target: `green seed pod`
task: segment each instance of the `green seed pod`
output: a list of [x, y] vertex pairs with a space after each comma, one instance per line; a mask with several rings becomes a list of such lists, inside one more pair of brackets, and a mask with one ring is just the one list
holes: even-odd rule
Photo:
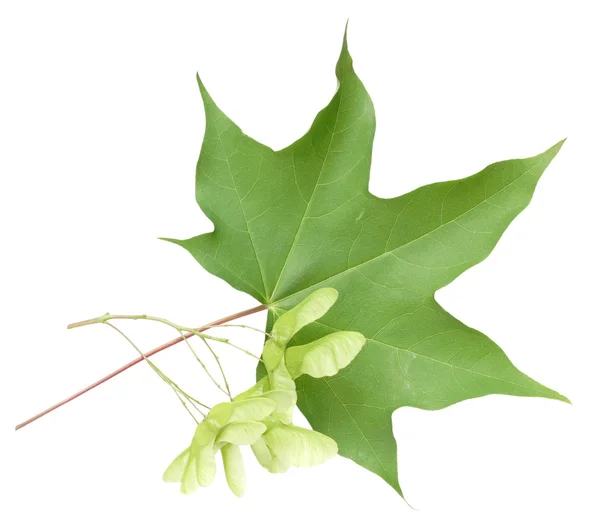
[[273, 460], [271, 453], [264, 439], [261, 437], [250, 446], [259, 464], [271, 472], [270, 466], [271, 467]]
[[197, 447], [203, 446], [213, 442], [219, 429], [212, 420], [207, 419], [199, 423], [195, 431], [192, 441]]
[[311, 467], [323, 463], [337, 454], [337, 445], [334, 440], [320, 433], [292, 425], [279, 424], [271, 427], [262, 437], [265, 442], [273, 459], [271, 467], [271, 472], [286, 472], [290, 466], [299, 467]]
[[192, 456], [195, 461], [195, 470], [196, 480], [199, 486], [205, 487], [211, 484], [216, 474], [216, 463], [214, 449], [214, 443], [210, 443], [196, 449], [192, 446]]
[[245, 471], [241, 452], [239, 446], [232, 444], [226, 444], [221, 450], [226, 479], [229, 487], [236, 496], [241, 497], [245, 490]]
[[284, 355], [284, 346], [281, 345], [274, 340], [270, 338], [266, 343], [263, 349], [262, 355], [262, 359], [265, 366], [267, 372], [271, 371], [279, 365], [283, 359]]
[[221, 450], [228, 485], [238, 497], [245, 491], [245, 475], [240, 445], [249, 445], [260, 464], [272, 473], [286, 472], [290, 467], [309, 467], [325, 462], [337, 453], [336, 441], [320, 433], [292, 425], [293, 412], [297, 402], [297, 394], [294, 379], [303, 374], [319, 377], [334, 375], [353, 360], [365, 343], [365, 338], [357, 332], [337, 332], [305, 345], [286, 348], [291, 338], [301, 329], [324, 315], [337, 299], [337, 291], [327, 288], [316, 291], [295, 307], [280, 317], [273, 326], [272, 337], [264, 346], [262, 358], [268, 374], [248, 390], [238, 395], [230, 402], [219, 403], [212, 408], [205, 419], [197, 427], [190, 447], [179, 454], [164, 473], [163, 480], [181, 482], [181, 492], [189, 495], [199, 487], [211, 485], [216, 473], [215, 451]]
[[[283, 393], [288, 394], [285, 401], [282, 396], [279, 397], [280, 409], [273, 412], [270, 416], [287, 423], [291, 423], [294, 409], [297, 399], [296, 387], [294, 382], [286, 368], [283, 360], [280, 365], [274, 370], [269, 373], [270, 384], [274, 392]], [[291, 402], [291, 404], [282, 404], [287, 402]], [[268, 396], [265, 393], [263, 397]]]
[[268, 372], [271, 389], [276, 390], [295, 391], [296, 387], [294, 382], [285, 365], [283, 359], [278, 366], [272, 370]]
[[233, 401], [238, 401], [248, 399], [254, 397], [259, 397], [265, 392], [270, 390], [269, 382], [268, 377], [264, 377], [249, 389], [241, 393], [234, 397]]
[[259, 397], [230, 403], [232, 409], [232, 413], [229, 422], [244, 421], [260, 421], [266, 418], [275, 410], [276, 404], [272, 399], [264, 397]]
[[297, 395], [295, 390], [283, 390], [271, 390], [263, 393], [262, 396], [274, 400], [276, 404], [276, 406], [272, 416], [289, 412], [291, 408], [292, 411], [295, 406], [297, 401]]
[[322, 317], [332, 306], [336, 301], [338, 297], [337, 291], [332, 288], [323, 288], [314, 292], [293, 308], [282, 315], [274, 324], [271, 332], [273, 339], [281, 346], [285, 347], [293, 336], [304, 327]]
[[218, 435], [216, 441], [217, 449], [224, 444], [229, 443], [236, 445], [250, 445], [256, 441], [267, 429], [266, 425], [260, 422], [254, 421], [239, 421], [226, 425]]
[[182, 476], [180, 490], [182, 494], [187, 495], [192, 494], [199, 486], [199, 484], [196, 475], [196, 460], [191, 452], [186, 465], [184, 472]]
[[254, 397], [228, 402], [220, 403], [214, 406], [209, 413], [205, 421], [210, 423], [220, 428], [231, 422], [242, 421], [260, 421], [272, 413], [276, 406], [274, 401], [268, 398], [258, 397]]
[[317, 378], [335, 375], [341, 369], [345, 367], [353, 360], [363, 347], [366, 341], [365, 337], [360, 332], [340, 331], [331, 334], [305, 345], [287, 348], [285, 354], [285, 364], [292, 378], [296, 378], [303, 374], [307, 374], [313, 377]]
[[187, 465], [190, 455], [190, 449], [188, 446], [182, 453], [178, 455], [165, 471], [163, 475], [163, 480], [166, 482], [176, 482], [180, 483], [182, 480], [183, 474]]

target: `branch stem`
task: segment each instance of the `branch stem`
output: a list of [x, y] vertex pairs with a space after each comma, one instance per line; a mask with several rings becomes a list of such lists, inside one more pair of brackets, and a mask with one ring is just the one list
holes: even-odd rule
[[[81, 396], [139, 363], [145, 360], [140, 356], [133, 360], [76, 393], [61, 401], [21, 423], [15, 426], [15, 431], [22, 428]], [[253, 308], [236, 313], [195, 329], [195, 332], [202, 332], [207, 330], [212, 327], [228, 323], [237, 319], [266, 310], [268, 305], [260, 305]], [[161, 345], [144, 354], [146, 358], [152, 356], [181, 342], [186, 338], [193, 336], [195, 334], [190, 332]], [[72, 327], [79, 327], [98, 323], [97, 319], [91, 319], [90, 320], [79, 322], [70, 326]]]
[[[185, 403], [183, 402], [182, 397], [188, 400], [189, 402], [198, 404], [206, 409], [210, 410], [210, 407], [194, 398], [181, 389], [178, 385], [158, 368], [139, 348], [124, 332], [114, 325], [107, 321], [104, 323], [116, 331], [130, 343], [138, 353], [160, 378], [170, 386], [183, 404], [185, 408], [195, 421], [198, 422]], [[207, 415], [202, 411], [199, 412], [205, 417]]]

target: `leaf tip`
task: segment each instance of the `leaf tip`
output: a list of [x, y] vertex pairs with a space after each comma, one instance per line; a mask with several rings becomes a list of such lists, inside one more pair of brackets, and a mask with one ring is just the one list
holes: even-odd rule
[[202, 99], [204, 104], [205, 110], [208, 113], [210, 106], [216, 106], [213, 100], [205, 86], [198, 72], [196, 74], [196, 78]]
[[556, 156], [556, 155], [560, 150], [567, 139], [566, 137], [561, 140], [548, 149], [546, 153], [552, 155], [552, 157]]
[[560, 149], [565, 142], [566, 142], [567, 138], [567, 136], [555, 144], [554, 146], [555, 148]]
[[340, 81], [344, 78], [345, 73], [352, 71], [352, 59], [348, 49], [348, 37], [347, 39], [348, 30], [349, 18], [346, 22], [344, 33], [342, 48], [340, 54], [336, 67], [336, 75]]
[[158, 237], [157, 239], [161, 241], [164, 241], [180, 245], [182, 241], [181, 240], [165, 237]]
[[207, 91], [203, 82], [198, 72], [196, 74], [196, 78], [198, 86], [202, 94], [203, 93]]
[[569, 398], [556, 391], [546, 387], [542, 385], [544, 392], [540, 396], [545, 398], [554, 400], [566, 403], [570, 405], [573, 404]]
[[161, 241], [165, 241], [184, 248], [185, 249], [189, 251], [190, 251], [189, 246], [185, 243], [189, 240], [182, 240], [173, 238], [163, 237], [156, 238]]

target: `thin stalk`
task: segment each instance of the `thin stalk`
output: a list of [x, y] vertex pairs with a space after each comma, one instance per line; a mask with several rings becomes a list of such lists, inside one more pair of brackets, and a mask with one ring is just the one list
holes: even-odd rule
[[183, 339], [187, 346], [215, 386], [231, 399], [232, 399], [231, 393], [228, 387], [226, 391], [216, 380], [203, 362], [198, 356], [186, 337], [184, 336], [184, 332], [189, 332], [199, 337], [207, 346], [217, 363], [225, 383], [228, 386], [228, 382], [218, 357], [211, 347], [207, 344], [207, 339], [227, 344], [246, 353], [250, 353], [241, 348], [230, 343], [229, 339], [208, 335], [191, 328], [177, 324], [167, 319], [143, 314], [141, 315], [120, 315], [107, 313], [99, 317], [68, 325], [68, 329], [101, 323], [107, 324], [111, 320], [143, 320], [152, 321], [164, 324], [175, 329]]
[[228, 345], [252, 357], [257, 360], [257, 361], [262, 362], [262, 358], [258, 356], [249, 351], [234, 344], [230, 342], [227, 342]]
[[122, 315], [106, 313], [106, 314], [95, 318], [67, 325], [67, 330], [94, 324], [105, 323], [111, 320], [116, 320], [120, 319], [127, 320], [144, 320], [160, 322], [169, 326], [177, 330], [182, 330], [191, 331], [190, 329], [176, 324], [164, 318], [151, 316], [143, 314], [141, 315]]
[[[120, 374], [144, 360], [141, 356], [133, 360], [88, 386], [21, 423], [15, 426], [15, 431], [24, 427], [88, 392]], [[268, 305], [259, 305], [259, 306], [233, 314], [196, 329], [197, 332], [202, 332], [207, 330], [212, 327], [228, 323], [232, 321], [267, 309]], [[150, 357], [183, 341], [185, 339], [181, 336], [153, 349], [144, 355]], [[187, 338], [193, 335], [191, 333], [184, 335]]]
[[216, 342], [221, 342], [241, 351], [259, 361], [263, 360], [258, 356], [245, 349], [238, 346], [230, 342], [229, 339], [224, 339], [210, 336], [205, 334], [189, 328], [184, 328], [189, 331], [193, 334], [204, 340], [206, 339], [213, 340], [218, 341]]
[[227, 379], [223, 368], [219, 358], [216, 353], [205, 338], [202, 338], [202, 340], [213, 356], [219, 368], [224, 382], [226, 387], [226, 391], [230, 400], [233, 400], [229, 384]]
[[[188, 413], [198, 426], [199, 422], [195, 415], [193, 413], [188, 407], [186, 402], [182, 396], [175, 390], [174, 391], [175, 395], [177, 396], [181, 403]], [[204, 414], [200, 410], [200, 413]]]
[[[175, 392], [175, 393], [184, 397], [190, 401], [192, 401], [207, 409], [211, 408], [188, 394], [183, 390], [153, 363], [122, 330], [109, 322], [105, 322], [105, 324], [112, 328], [125, 338], [159, 377], [171, 387]], [[199, 411], [205, 416], [207, 416], [201, 410]], [[184, 405], [189, 413], [189, 410], [185, 404]]]
[[146, 315], [121, 315], [106, 313], [107, 314], [95, 318], [67, 325], [67, 329], [72, 329], [89, 325], [105, 323], [111, 320], [144, 320], [158, 322], [166, 325], [175, 329], [179, 332], [188, 332], [198, 336], [204, 339], [208, 339], [223, 343], [229, 343], [229, 339], [220, 337], [217, 337], [203, 333], [193, 328], [176, 324], [164, 318]]
[[245, 329], [252, 330], [256, 332], [258, 332], [268, 337], [270, 337], [270, 333], [264, 331], [260, 329], [250, 326], [239, 324], [221, 324], [223, 325], [209, 327], [207, 330], [215, 328], [232, 327]]
[[221, 371], [224, 380], [227, 387], [226, 391], [213, 376], [208, 369], [204, 363], [200, 358], [191, 344], [182, 331], [178, 330], [180, 335], [184, 337], [184, 341], [189, 349], [196, 360], [201, 366], [207, 375], [216, 387], [231, 399], [231, 394], [228, 387], [224, 372], [221, 368]]

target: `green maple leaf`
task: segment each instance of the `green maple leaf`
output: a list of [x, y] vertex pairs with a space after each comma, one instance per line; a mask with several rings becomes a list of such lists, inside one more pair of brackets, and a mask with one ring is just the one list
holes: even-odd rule
[[436, 291], [488, 256], [507, 226], [528, 205], [538, 179], [561, 147], [562, 141], [538, 156], [495, 163], [469, 178], [424, 186], [403, 196], [385, 200], [369, 193], [368, 186], [375, 122], [373, 103], [355, 72], [345, 39], [336, 70], [340, 86], [329, 104], [316, 117], [307, 135], [278, 152], [245, 135], [216, 105], [198, 78], [206, 115], [206, 131], [197, 168], [196, 200], [215, 227], [214, 231], [184, 241], [170, 240], [186, 248], [204, 268], [270, 307], [268, 323], [319, 287], [332, 287], [341, 292], [336, 306], [321, 320], [303, 329], [293, 343], [303, 344], [336, 330], [360, 331], [368, 340], [364, 349], [350, 365], [335, 377], [316, 379], [304, 375], [297, 380], [300, 408], [314, 428], [336, 439], [340, 453], [378, 475], [400, 493], [397, 470], [397, 452], [392, 430], [392, 412], [407, 405], [428, 410], [440, 409], [460, 401], [489, 394], [504, 394], [568, 400], [517, 370], [494, 341], [451, 316], [433, 299]]

